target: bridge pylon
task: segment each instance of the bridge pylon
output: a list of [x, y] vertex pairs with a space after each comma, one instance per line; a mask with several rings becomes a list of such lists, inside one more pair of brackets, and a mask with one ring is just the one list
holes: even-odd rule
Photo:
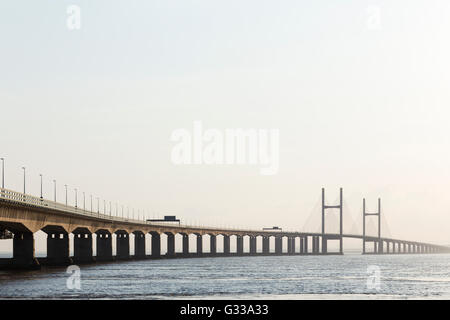
[[373, 213], [370, 213], [366, 212], [366, 200], [367, 199], [363, 198], [363, 254], [367, 253], [366, 252], [366, 216], [378, 216], [378, 241], [374, 241], [374, 253], [383, 253], [383, 243], [381, 239], [381, 200], [382, 199], [378, 198], [378, 208], [377, 212]]
[[[339, 248], [339, 253], [343, 255], [343, 188], [340, 188], [340, 198], [339, 205], [325, 205], [325, 190], [326, 189], [322, 188], [322, 254], [327, 254], [327, 244], [328, 240], [339, 240], [340, 243]], [[338, 236], [327, 236], [325, 233], [325, 209], [339, 209], [339, 214], [340, 228]]]

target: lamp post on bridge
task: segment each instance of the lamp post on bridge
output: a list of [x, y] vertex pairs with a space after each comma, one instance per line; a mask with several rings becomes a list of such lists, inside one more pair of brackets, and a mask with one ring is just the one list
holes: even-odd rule
[[83, 192], [83, 210], [86, 211], [85, 202], [85, 192]]
[[54, 202], [58, 201], [57, 200], [56, 193], [56, 180], [55, 179], [53, 180], [54, 186]]
[[98, 213], [97, 211], [98, 215], [100, 215], [99, 206], [99, 199], [97, 196], [96, 200], [97, 198], [97, 205]]
[[75, 194], [75, 208], [77, 208], [77, 190], [78, 192], [77, 188], [74, 188]]
[[23, 193], [26, 194], [26, 167], [24, 166], [22, 167], [23, 171], [23, 191], [24, 189]]
[[4, 189], [4, 160], [5, 160], [4, 158], [0, 158], [0, 159], [2, 162], [2, 189]]
[[40, 198], [42, 202], [43, 199], [43, 175], [41, 174], [39, 174], [40, 178]]
[[65, 204], [67, 207], [68, 203], [68, 199], [67, 188], [68, 187], [65, 183], [64, 187], [65, 185]]

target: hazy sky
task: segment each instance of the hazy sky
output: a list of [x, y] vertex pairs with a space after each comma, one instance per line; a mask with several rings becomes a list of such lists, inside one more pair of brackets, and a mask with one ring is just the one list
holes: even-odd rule
[[[377, 196], [382, 198], [383, 213], [393, 237], [450, 244], [450, 151], [449, 147], [450, 65], [450, 3], [446, 1], [260, 1], [111, 1], [15, 1], [0, 2], [0, 156], [6, 157], [6, 188], [20, 191], [23, 187], [21, 166], [27, 165], [28, 192], [39, 196], [39, 172], [44, 175], [45, 197], [52, 199], [52, 179], [57, 179], [59, 200], [63, 202], [63, 185], [68, 184], [72, 203], [74, 187], [100, 198], [148, 211], [150, 215], [177, 214], [184, 222], [259, 227], [276, 225], [299, 231], [303, 226], [319, 201], [321, 186], [326, 187], [329, 202], [336, 200], [341, 185], [349, 212], [360, 220], [362, 197], [366, 197], [371, 210], [375, 210]], [[280, 129], [280, 161], [278, 175], [260, 176], [259, 167], [248, 165], [174, 165], [171, 161], [171, 133], [178, 128], [190, 129], [196, 119], [209, 129], [244, 128]], [[77, 5], [81, 10], [81, 30], [71, 30], [67, 28], [68, 5]]]

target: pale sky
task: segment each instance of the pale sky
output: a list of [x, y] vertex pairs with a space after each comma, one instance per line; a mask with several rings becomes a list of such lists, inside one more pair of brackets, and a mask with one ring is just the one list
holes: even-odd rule
[[[362, 198], [366, 196], [370, 209], [375, 210], [377, 198], [382, 197], [383, 214], [393, 237], [450, 244], [450, 150], [449, 146], [450, 66], [450, 3], [446, 1], [260, 1], [98, 1], [16, 1], [0, 2], [0, 157], [6, 157], [6, 188], [22, 191], [22, 165], [27, 166], [27, 188], [31, 194], [39, 196], [39, 173], [43, 173], [45, 198], [52, 199], [53, 179], [57, 179], [59, 200], [63, 202], [63, 184], [69, 184], [69, 201], [73, 203], [73, 187], [99, 198], [147, 211], [151, 215], [178, 215], [184, 222], [211, 225], [253, 227], [277, 226], [300, 231], [318, 203], [322, 186], [326, 188], [330, 203], [336, 200], [341, 185], [349, 212], [360, 221]], [[218, 129], [243, 128], [280, 129], [280, 161], [278, 175], [264, 176], [259, 174], [259, 167], [248, 165], [174, 165], [171, 161], [171, 133], [178, 128], [192, 129], [193, 121], [201, 121], [205, 127]], [[81, 8], [81, 30], [68, 30], [66, 23], [68, 6], [75, 4]]]

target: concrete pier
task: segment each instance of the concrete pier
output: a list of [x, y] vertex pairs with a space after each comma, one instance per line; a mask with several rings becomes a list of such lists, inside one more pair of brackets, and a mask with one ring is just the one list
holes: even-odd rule
[[89, 263], [94, 261], [93, 252], [93, 247], [92, 234], [87, 229], [74, 231], [74, 252], [73, 263]]
[[172, 233], [168, 232], [167, 234], [166, 232], [167, 238], [167, 253], [166, 255], [170, 257], [174, 257], [175, 255], [175, 235]]
[[383, 245], [383, 241], [381, 239], [378, 243], [378, 253], [381, 254], [383, 253], [384, 249]]
[[307, 254], [309, 250], [308, 247], [308, 237], [307, 235], [304, 239], [304, 253]]
[[210, 235], [210, 254], [212, 255], [216, 255], [217, 253], [217, 244], [216, 235]]
[[322, 236], [322, 254], [327, 254], [327, 238], [324, 236]]
[[223, 251], [225, 255], [229, 255], [230, 253], [230, 236], [226, 235], [223, 235]]
[[182, 253], [185, 257], [189, 256], [189, 235], [187, 234], [182, 234]]
[[67, 232], [63, 231], [48, 231], [47, 234], [47, 259], [46, 263], [49, 265], [59, 266], [62, 265], [68, 265], [72, 263], [72, 259], [69, 256], [69, 237]]
[[34, 245], [34, 240], [33, 233], [29, 232], [14, 232], [13, 243], [13, 252], [12, 267], [19, 269], [37, 269], [40, 267], [39, 263], [34, 254], [35, 250]]
[[113, 260], [112, 249], [112, 235], [108, 231], [100, 230], [96, 232], [96, 239], [97, 251], [96, 260], [99, 261], [111, 261]]
[[255, 255], [257, 252], [257, 237], [255, 236], [250, 236], [250, 246], [249, 250], [251, 255]]
[[283, 253], [282, 250], [282, 237], [276, 237], [275, 240], [275, 253], [279, 255]]
[[238, 235], [237, 237], [236, 235], [236, 251], [237, 255], [243, 255], [244, 251], [243, 248], [244, 250], [243, 239], [244, 241], [243, 237]]
[[139, 231], [135, 231], [134, 233], [133, 231], [134, 237], [134, 258], [136, 258], [141, 259], [146, 257], [146, 248], [145, 235], [143, 232]]
[[318, 254], [319, 252], [319, 237], [315, 236], [313, 236], [312, 239], [312, 253], [314, 254]]
[[161, 237], [159, 233], [155, 232], [151, 232], [151, 254], [152, 258], [159, 258], [161, 255]]
[[291, 255], [295, 254], [295, 237], [288, 237], [288, 254]]
[[269, 254], [270, 252], [270, 238], [266, 236], [264, 236], [263, 239], [263, 254]]
[[300, 254], [304, 254], [305, 253], [304, 248], [304, 237], [300, 237]]
[[203, 239], [201, 234], [196, 234], [196, 251], [197, 255], [202, 255], [203, 253]]
[[114, 234], [116, 234], [116, 259], [121, 260], [126, 260], [130, 258], [130, 252], [129, 235], [127, 232], [123, 231], [118, 231]]

